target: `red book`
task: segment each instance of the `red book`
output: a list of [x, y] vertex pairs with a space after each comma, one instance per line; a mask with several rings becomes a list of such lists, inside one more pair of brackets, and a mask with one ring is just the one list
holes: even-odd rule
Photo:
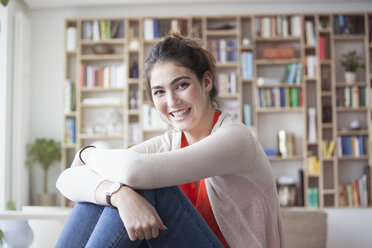
[[323, 36], [319, 36], [318, 44], [319, 50], [319, 59], [321, 60], [325, 60], [326, 58], [325, 42], [325, 37]]

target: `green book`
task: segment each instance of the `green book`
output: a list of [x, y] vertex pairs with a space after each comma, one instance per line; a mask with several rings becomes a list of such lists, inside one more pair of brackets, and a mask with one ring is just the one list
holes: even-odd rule
[[116, 33], [117, 33], [119, 25], [119, 21], [115, 21], [112, 23], [111, 34], [111, 38], [113, 38], [117, 37]]
[[106, 20], [106, 38], [108, 39], [112, 38], [111, 35], [111, 20]]
[[299, 107], [299, 89], [297, 88], [292, 88], [290, 89], [291, 101], [291, 106], [294, 107]]
[[290, 103], [290, 88], [285, 88], [285, 105], [286, 107], [290, 107], [291, 106]]

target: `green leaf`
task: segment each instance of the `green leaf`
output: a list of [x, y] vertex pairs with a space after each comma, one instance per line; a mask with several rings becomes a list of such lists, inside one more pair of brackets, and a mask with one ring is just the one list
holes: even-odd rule
[[15, 211], [16, 209], [15, 202], [13, 201], [8, 201], [7, 204], [7, 210], [10, 210]]
[[4, 244], [3, 243], [3, 232], [0, 228], [0, 245]]
[[1, 0], [2, 5], [5, 7], [6, 7], [9, 1], [10, 0]]

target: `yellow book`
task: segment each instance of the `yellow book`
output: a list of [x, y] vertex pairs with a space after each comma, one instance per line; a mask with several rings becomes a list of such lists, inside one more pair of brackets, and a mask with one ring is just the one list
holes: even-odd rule
[[332, 139], [329, 143], [326, 155], [328, 156], [326, 157], [332, 157], [333, 155], [334, 150], [335, 146], [335, 141], [333, 140]]
[[100, 22], [100, 26], [101, 30], [100, 29], [101, 33], [101, 39], [105, 39], [107, 38], [106, 35], [106, 24], [105, 20], [101, 20]]

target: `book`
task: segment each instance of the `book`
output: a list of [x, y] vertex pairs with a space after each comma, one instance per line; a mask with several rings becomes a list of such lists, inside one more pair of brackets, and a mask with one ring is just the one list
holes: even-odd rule
[[292, 84], [294, 84], [295, 80], [295, 78], [297, 70], [297, 65], [296, 63], [292, 63], [290, 67], [289, 75], [288, 76], [287, 83]]
[[69, 51], [75, 51], [77, 47], [77, 31], [76, 27], [68, 27], [66, 31], [66, 50]]
[[308, 21], [305, 22], [306, 36], [306, 44], [309, 45], [314, 46], [315, 44], [315, 33], [314, 26], [313, 22], [308, 20]]
[[307, 75], [308, 77], [312, 78], [316, 76], [316, 60], [315, 56], [311, 55], [309, 55], [306, 57], [306, 61]]
[[244, 124], [248, 126], [251, 126], [252, 124], [252, 108], [251, 104], [245, 104], [243, 105], [244, 119]]
[[75, 144], [76, 142], [75, 124], [75, 118], [69, 117], [65, 120], [66, 129], [65, 138], [65, 144]]
[[83, 40], [87, 40], [92, 39], [92, 32], [93, 34], [92, 26], [92, 22], [90, 21], [84, 21], [82, 25], [82, 38]]
[[319, 54], [319, 59], [321, 60], [325, 60], [327, 58], [326, 55], [326, 41], [325, 36], [319, 36], [318, 40]]

